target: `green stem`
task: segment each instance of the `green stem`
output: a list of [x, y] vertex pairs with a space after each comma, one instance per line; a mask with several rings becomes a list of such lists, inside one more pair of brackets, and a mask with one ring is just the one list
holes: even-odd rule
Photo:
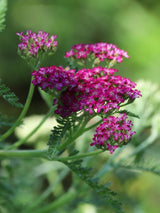
[[63, 206], [64, 205], [68, 205], [69, 202], [72, 201], [76, 194], [76, 192], [72, 187], [67, 193], [60, 197], [56, 200], [53, 202], [45, 206], [40, 208], [39, 210], [35, 210], [34, 213], [49, 213], [58, 208]]
[[143, 150], [149, 146], [153, 143], [154, 143], [155, 139], [158, 138], [158, 134], [155, 130], [150, 136], [151, 137], [149, 137], [142, 143], [133, 150], [133, 152], [132, 152], [122, 159], [121, 161], [125, 161], [129, 158], [135, 155]]
[[53, 112], [55, 110], [56, 106], [52, 107], [51, 109], [42, 120], [29, 134], [25, 137], [21, 139], [16, 142], [11, 146], [7, 149], [10, 150], [11, 150], [16, 148], [20, 146], [21, 145], [31, 137], [43, 124], [47, 119]]
[[88, 131], [93, 128], [95, 127], [101, 123], [103, 119], [100, 120], [94, 124], [84, 129], [84, 132]]
[[75, 132], [76, 133], [67, 139], [69, 140], [66, 140], [63, 144], [59, 145], [58, 150], [62, 150], [66, 148], [70, 143], [71, 145], [71, 142], [73, 142], [84, 133], [84, 129], [87, 124], [89, 121], [90, 120], [84, 120], [84, 121], [80, 127], [81, 128], [77, 128], [79, 129]]
[[12, 127], [0, 137], [0, 141], [2, 141], [11, 135], [14, 131], [17, 126], [20, 125], [20, 124], [22, 120], [26, 114], [30, 105], [34, 91], [34, 87], [32, 83], [31, 81], [29, 91], [26, 101], [26, 102], [22, 111], [20, 115]]
[[47, 158], [48, 150], [46, 149], [44, 150], [0, 150], [0, 158]]
[[34, 201], [27, 209], [25, 209], [23, 213], [27, 213], [36, 208], [52, 193], [54, 189], [64, 178], [68, 173], [69, 172], [69, 168], [66, 168], [62, 170], [55, 181], [54, 179], [53, 182], [40, 196], [36, 201], [35, 199], [35, 203]]
[[81, 158], [93, 156], [101, 153], [105, 151], [102, 150], [98, 150], [94, 151], [87, 153], [80, 154], [75, 156], [63, 157], [58, 157], [58, 160], [63, 161], [70, 160], [81, 159]]
[[[44, 149], [42, 150], [0, 150], [0, 158], [44, 158], [49, 160], [48, 153], [48, 149]], [[105, 151], [102, 150], [97, 150], [92, 152], [86, 153], [85, 153], [73, 156], [65, 157], [53, 157], [52, 160], [59, 161], [65, 161], [69, 160], [80, 159], [82, 158], [91, 156], [99, 154]]]

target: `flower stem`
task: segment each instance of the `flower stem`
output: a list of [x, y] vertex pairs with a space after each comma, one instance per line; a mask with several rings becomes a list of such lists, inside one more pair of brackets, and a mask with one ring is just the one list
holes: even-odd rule
[[42, 150], [0, 150], [0, 158], [45, 158], [47, 159], [48, 150], [46, 149]]
[[88, 152], [90, 153], [85, 153], [73, 156], [65, 157], [58, 157], [58, 160], [61, 161], [71, 160], [80, 159], [86, 157], [88, 157], [96, 155], [101, 153], [105, 151], [101, 150], [95, 150], [97, 151]]
[[94, 124], [84, 129], [84, 132], [88, 131], [93, 128], [97, 126], [101, 123], [103, 119], [100, 120]]
[[22, 120], [26, 114], [30, 105], [34, 91], [34, 87], [32, 83], [32, 81], [31, 81], [28, 95], [26, 101], [26, 102], [22, 111], [18, 118], [12, 127], [0, 137], [0, 141], [2, 141], [11, 135], [14, 131], [17, 126], [20, 125], [20, 124]]
[[62, 150], [66, 148], [69, 144], [73, 142], [84, 133], [84, 129], [87, 124], [87, 123], [90, 121], [85, 119], [82, 123], [80, 127], [81, 128], [77, 128], [79, 129], [72, 135], [70, 135], [72, 136], [67, 139], [69, 140], [66, 140], [63, 144], [59, 145], [58, 150]]
[[72, 187], [67, 193], [60, 197], [56, 200], [53, 202], [52, 202], [49, 204], [42, 207], [37, 210], [34, 211], [34, 213], [49, 213], [54, 210], [58, 208], [63, 206], [64, 205], [68, 205], [69, 202], [72, 201], [76, 194], [76, 189], [75, 191]]
[[121, 161], [125, 161], [129, 158], [135, 155], [143, 150], [149, 146], [153, 143], [155, 142], [156, 138], [158, 138], [158, 133], [156, 131], [152, 131], [154, 132], [149, 136], [151, 137], [149, 137], [143, 142], [132, 151], [134, 152], [132, 152], [123, 158], [122, 159]]
[[20, 146], [21, 145], [31, 137], [43, 124], [47, 119], [53, 112], [55, 110], [56, 106], [52, 107], [51, 109], [42, 120], [29, 134], [25, 137], [21, 139], [16, 142], [11, 146], [7, 149], [10, 150], [11, 150], [16, 148]]
[[[44, 158], [50, 160], [48, 156], [48, 149], [44, 149], [42, 150], [0, 150], [0, 158]], [[91, 156], [99, 154], [105, 151], [102, 150], [97, 150], [92, 152], [80, 154], [78, 155], [66, 157], [53, 157], [52, 160], [55, 161], [65, 161], [77, 159], [81, 159], [82, 158]]]
[[34, 202], [27, 208], [21, 213], [27, 213], [33, 211], [37, 211], [33, 209], [37, 209], [43, 202], [51, 193], [53, 193], [54, 188], [61, 182], [68, 173], [69, 172], [69, 168], [65, 167], [67, 168], [65, 168], [61, 171], [56, 179], [54, 179], [50, 186], [37, 198], [38, 199], [34, 201], [36, 202]]

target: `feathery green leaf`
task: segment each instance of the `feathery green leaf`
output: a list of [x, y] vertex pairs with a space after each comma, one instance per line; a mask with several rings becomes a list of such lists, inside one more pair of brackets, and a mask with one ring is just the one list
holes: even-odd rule
[[7, 7], [7, 0], [0, 0], [0, 32], [2, 32], [3, 31], [5, 27], [4, 22], [5, 22], [5, 18]]
[[52, 129], [52, 134], [51, 134], [48, 142], [49, 148], [49, 154], [51, 159], [52, 159], [57, 151], [59, 144], [63, 142], [65, 139], [70, 137], [71, 133], [71, 129], [74, 125], [73, 117], [65, 117], [67, 118], [58, 117], [57, 120], [58, 125], [54, 127], [53, 131]]
[[1, 97], [12, 105], [19, 108], [23, 108], [23, 105], [17, 101], [19, 101], [19, 100], [17, 96], [12, 92], [11, 91], [4, 83], [3, 84], [0, 78], [0, 95]]
[[0, 113], [0, 128], [4, 126], [6, 126], [11, 127], [13, 124], [13, 119], [8, 118], [6, 115], [2, 115], [2, 113]]
[[125, 162], [123, 161], [115, 164], [115, 167], [121, 168], [120, 167], [125, 169], [141, 171], [151, 172], [152, 173], [160, 176], [160, 167], [159, 158], [151, 155], [150, 153], [150, 156], [144, 156], [144, 158], [137, 162], [138, 161], [129, 161]]
[[97, 179], [94, 179], [90, 177], [90, 174], [91, 168], [88, 168], [81, 166], [82, 160], [76, 160], [71, 162], [63, 161], [63, 163], [67, 165], [72, 171], [78, 175], [81, 180], [82, 180], [87, 184], [99, 195], [104, 199], [107, 205], [112, 207], [116, 213], [123, 213], [122, 206], [121, 208], [121, 204], [116, 198], [115, 200], [116, 193], [114, 192], [109, 188], [108, 189], [108, 185], [100, 185]]

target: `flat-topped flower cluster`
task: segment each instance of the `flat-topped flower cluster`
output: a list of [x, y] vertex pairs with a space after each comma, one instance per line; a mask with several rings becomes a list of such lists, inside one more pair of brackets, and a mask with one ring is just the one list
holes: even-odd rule
[[21, 43], [18, 44], [19, 51], [21, 51], [21, 54], [32, 57], [37, 57], [40, 52], [55, 52], [56, 50], [57, 44], [58, 44], [56, 40], [55, 40], [57, 37], [57, 35], [51, 35], [49, 39], [49, 33], [45, 32], [44, 33], [41, 29], [37, 34], [29, 30], [26, 33], [26, 35], [23, 34], [23, 32], [17, 33], [15, 33], [19, 36]]
[[117, 61], [117, 62], [121, 63], [124, 57], [126, 58], [130, 58], [129, 57], [126, 51], [123, 50], [118, 48], [116, 45], [102, 42], [98, 43], [92, 44], [79, 44], [73, 45], [73, 46], [65, 55], [66, 58], [79, 59], [85, 59], [88, 57], [92, 57], [90, 58], [96, 59], [96, 63], [98, 63], [98, 61], [104, 61], [105, 59]]
[[[97, 128], [91, 145], [94, 145], [98, 148], [107, 149], [112, 153], [117, 148], [127, 143], [135, 132], [131, 130], [132, 125], [133, 125], [131, 121], [127, 120], [127, 114], [120, 112], [121, 106], [131, 103], [137, 98], [141, 96], [140, 91], [135, 88], [136, 84], [129, 79], [115, 74], [118, 70], [111, 68], [115, 61], [121, 63], [124, 57], [129, 58], [127, 52], [116, 47], [116, 45], [100, 42], [102, 43], [90, 44], [78, 44], [73, 46], [64, 56], [72, 61], [82, 60], [84, 65], [87, 60], [91, 62], [92, 66], [89, 68], [73, 69], [69, 67], [64, 68], [61, 66], [42, 67], [32, 72], [33, 79], [32, 83], [53, 96], [53, 104], [57, 105], [55, 112], [57, 114], [64, 118], [73, 114], [81, 112], [85, 112], [84, 117], [87, 113], [91, 118], [97, 115], [103, 118], [101, 123]], [[47, 33], [40, 31], [36, 34], [28, 30], [25, 36], [23, 33], [17, 33], [21, 40], [21, 42], [18, 46], [19, 50], [24, 51], [25, 54], [33, 57], [38, 56], [39, 51], [43, 51], [45, 52], [50, 51], [54, 52], [58, 42], [55, 40], [57, 36], [53, 35], [49, 38]], [[97, 65], [104, 61], [107, 62], [105, 66]], [[121, 116], [113, 116], [119, 114]]]
[[[120, 116], [121, 117], [109, 116], [108, 118], [104, 118], [102, 123], [98, 126], [96, 130], [96, 134], [94, 136], [93, 141], [91, 144], [92, 147], [94, 145], [101, 148], [107, 149], [110, 151], [111, 155], [115, 149], [122, 146], [123, 145], [125, 145], [136, 132], [135, 131], [131, 131], [131, 127], [133, 126], [132, 122], [129, 120], [127, 120], [127, 116], [125, 113]], [[109, 143], [105, 143], [108, 141], [109, 141]]]
[[139, 91], [135, 89], [136, 84], [130, 80], [126, 78], [119, 76], [112, 75], [119, 70], [108, 68], [100, 67], [95, 67], [91, 69], [82, 69], [77, 71], [73, 70], [65, 69], [61, 67], [52, 66], [50, 67], [42, 67], [37, 71], [33, 71], [32, 74], [34, 77], [33, 84], [38, 86], [42, 89], [47, 91], [50, 90], [50, 94], [52, 91], [54, 96], [59, 91], [59, 98], [55, 100], [58, 105], [56, 113], [61, 115], [63, 117], [70, 115], [73, 112], [77, 112], [83, 109], [91, 114], [106, 114], [115, 109], [119, 109], [122, 103], [123, 103], [127, 100], [133, 100], [141, 95]]

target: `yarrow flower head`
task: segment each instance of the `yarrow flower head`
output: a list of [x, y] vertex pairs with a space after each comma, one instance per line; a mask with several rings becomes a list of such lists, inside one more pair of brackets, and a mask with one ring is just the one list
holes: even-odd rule
[[111, 154], [115, 151], [114, 150], [123, 145], [127, 144], [131, 138], [136, 132], [135, 131], [131, 131], [131, 127], [133, 126], [132, 122], [129, 120], [127, 120], [127, 116], [125, 113], [120, 116], [121, 117], [109, 116], [108, 118], [104, 118], [102, 123], [98, 126], [96, 130], [96, 134], [94, 136], [93, 141], [91, 144], [91, 146], [95, 145], [96, 147], [109, 150]]
[[35, 85], [33, 86], [37, 85], [43, 90], [45, 90], [50, 93], [55, 92], [61, 92], [67, 89], [70, 90], [75, 87], [77, 86], [77, 82], [75, 78], [74, 79], [74, 74], [75, 70], [68, 70], [67, 68], [65, 69], [61, 66], [51, 66], [49, 67], [41, 67], [38, 71], [34, 70], [31, 75], [34, 76], [34, 80], [31, 82]]
[[78, 87], [80, 91], [78, 98], [80, 101], [80, 105], [84, 110], [89, 112], [91, 114], [96, 113], [105, 114], [115, 109], [119, 109], [122, 103], [126, 101], [132, 101], [136, 98], [140, 97], [141, 95], [140, 91], [136, 90], [135, 87], [137, 85], [128, 79], [120, 76], [113, 76], [114, 73], [118, 71], [119, 70], [109, 68], [99, 67], [95, 67], [91, 69], [83, 69], [78, 71], [75, 75], [75, 77], [78, 82]]
[[[105, 60], [106, 62], [110, 62], [110, 67], [113, 62], [117, 62], [116, 61], [120, 63], [122, 62], [124, 57], [127, 58], [129, 58], [128, 53], [125, 51], [121, 49], [120, 49], [115, 45], [107, 43], [101, 42], [100, 43], [90, 44], [77, 44], [72, 47], [65, 55], [66, 58], [71, 58], [72, 60], [79, 59], [83, 62], [88, 59], [89, 60], [93, 60], [93, 64], [96, 65], [97, 65]], [[111, 62], [112, 60], [112, 63]]]
[[31, 75], [34, 77], [34, 78], [32, 82], [34, 86], [38, 86], [43, 90], [44, 90], [50, 94], [54, 97], [53, 104], [57, 104], [57, 108], [55, 111], [56, 114], [60, 114], [63, 118], [69, 115], [73, 112], [76, 112], [80, 110], [80, 106], [77, 95], [80, 91], [78, 87], [78, 83], [76, 78], [75, 77], [75, 70], [67, 69], [69, 68], [64, 68], [61, 66], [51, 66], [49, 67], [42, 67], [37, 71], [33, 71]]
[[49, 38], [49, 33], [45, 32], [44, 33], [41, 29], [36, 35], [36, 33], [31, 31], [32, 30], [28, 30], [24, 35], [23, 32], [17, 33], [15, 33], [19, 36], [21, 43], [18, 44], [18, 50], [20, 55], [24, 58], [29, 58], [33, 57], [36, 58], [40, 57], [40, 55], [44, 53], [51, 54], [55, 53], [57, 46], [57, 42], [55, 39], [58, 37], [55, 35], [51, 35]]
[[90, 113], [88, 114], [100, 114], [100, 115], [108, 113], [115, 109], [118, 110], [122, 104], [126, 101], [132, 101], [140, 96], [141, 96], [140, 91], [135, 89], [136, 84], [126, 78], [119, 76], [113, 76], [113, 74], [118, 71], [115, 69], [100, 67], [95, 67], [91, 69], [83, 69], [76, 72], [75, 70], [65, 69], [62, 67], [50, 66], [52, 67], [42, 67], [37, 71], [32, 71], [32, 76], [34, 76], [34, 80], [31, 82], [35, 85], [38, 85], [41, 89], [46, 91], [55, 96], [56, 96], [56, 100], [53, 102], [58, 104], [57, 110], [55, 112], [63, 117], [69, 115], [73, 112], [83, 110]]

